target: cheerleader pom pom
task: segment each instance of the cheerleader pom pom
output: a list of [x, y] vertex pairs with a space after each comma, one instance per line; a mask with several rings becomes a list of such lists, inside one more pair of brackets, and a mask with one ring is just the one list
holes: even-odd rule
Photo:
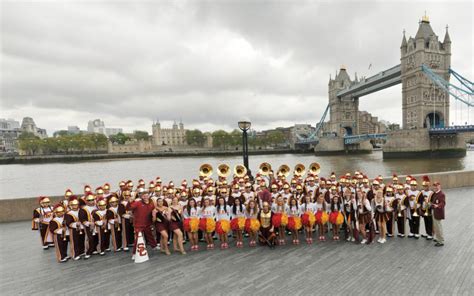
[[321, 221], [323, 225], [324, 224], [328, 222], [329, 216], [325, 211], [322, 213]]
[[286, 214], [282, 214], [281, 217], [281, 226], [285, 227], [286, 225], [287, 227], [288, 221], [288, 216]]
[[273, 215], [272, 220], [272, 225], [277, 228], [281, 226], [282, 222], [282, 215], [281, 213], [277, 213]]
[[206, 218], [206, 232], [209, 233], [210, 233], [214, 231], [216, 227], [216, 223], [214, 219], [212, 218]]
[[216, 227], [216, 232], [220, 235], [227, 234], [229, 232], [230, 228], [230, 222], [227, 220], [221, 220], [217, 222]]
[[295, 219], [294, 217], [290, 217], [288, 218], [288, 222], [287, 226], [290, 230], [294, 231], [296, 230], [295, 225]]
[[231, 229], [234, 231], [238, 230], [239, 226], [238, 225], [238, 218], [235, 218], [231, 220]]
[[344, 221], [344, 217], [341, 212], [339, 212], [336, 220], [336, 225], [342, 225]]
[[246, 219], [243, 217], [239, 217], [238, 220], [238, 230], [239, 230], [243, 231], [245, 227]]
[[200, 222], [198, 218], [191, 218], [189, 223], [190, 231], [191, 232], [197, 232], [199, 229], [199, 222]]
[[300, 217], [296, 217], [294, 218], [295, 224], [295, 229], [296, 231], [302, 228], [302, 222]]
[[315, 220], [317, 224], [321, 224], [322, 222], [322, 216], [323, 212], [322, 211], [318, 211], [315, 215]]
[[313, 226], [316, 220], [315, 215], [311, 212], [307, 212], [303, 214], [302, 219], [302, 224], [307, 227]]
[[329, 222], [332, 224], [336, 224], [336, 221], [338, 216], [338, 212], [336, 211], [332, 212], [331, 212], [329, 216]]
[[207, 218], [201, 218], [199, 221], [199, 230], [203, 231], [204, 232], [208, 231], [207, 230]]
[[251, 219], [246, 219], [245, 224], [245, 231], [248, 232], [252, 232], [256, 233], [260, 228], [260, 223], [257, 219], [253, 218]]
[[190, 219], [185, 219], [183, 222], [183, 227], [186, 232], [190, 232], [191, 231], [190, 224]]

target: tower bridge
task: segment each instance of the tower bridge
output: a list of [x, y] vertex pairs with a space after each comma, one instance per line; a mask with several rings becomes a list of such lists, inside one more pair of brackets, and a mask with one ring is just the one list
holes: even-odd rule
[[[329, 78], [328, 93], [329, 102], [325, 112], [316, 128], [316, 132], [307, 138], [299, 137], [297, 143], [304, 145], [315, 144], [315, 154], [325, 154], [359, 152], [370, 152], [373, 148], [369, 141], [375, 139], [387, 139], [384, 148], [384, 157], [404, 157], [412, 155], [465, 155], [466, 147], [463, 137], [457, 137], [458, 134], [470, 130], [463, 128], [449, 128], [449, 119], [450, 96], [469, 107], [473, 107], [473, 83], [451, 69], [451, 41], [447, 27], [442, 43], [431, 27], [428, 17], [424, 16], [420, 22], [416, 35], [407, 39], [404, 31], [400, 48], [400, 63], [371, 77], [351, 80], [345, 66], [341, 66], [334, 79]], [[397, 131], [383, 131], [374, 129], [369, 132], [363, 126], [366, 119], [362, 120], [359, 109], [359, 99], [364, 96], [384, 89], [402, 83], [402, 129]], [[462, 85], [456, 86], [450, 83], [451, 73]], [[441, 132], [445, 127], [450, 132]], [[329, 113], [329, 121], [324, 120]]]

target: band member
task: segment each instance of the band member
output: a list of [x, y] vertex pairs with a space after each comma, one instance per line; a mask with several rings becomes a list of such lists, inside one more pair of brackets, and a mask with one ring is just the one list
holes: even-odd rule
[[[301, 217], [301, 212], [300, 207], [299, 207], [297, 198], [292, 196], [289, 201], [288, 210], [287, 208], [288, 222], [288, 228], [291, 232], [292, 238], [292, 242], [295, 246], [299, 244], [298, 233], [302, 226]], [[302, 188], [299, 184], [296, 189], [298, 190], [298, 186], [299, 186], [301, 187], [301, 195], [302, 193]], [[302, 195], [301, 198], [305, 198]]]
[[420, 237], [419, 233], [420, 217], [419, 210], [421, 206], [420, 204], [421, 196], [421, 192], [417, 188], [417, 182], [414, 177], [410, 182], [410, 189], [407, 190], [407, 195], [409, 199], [409, 208], [407, 212], [408, 213], [407, 217], [409, 220], [410, 234], [409, 232], [408, 237], [413, 237], [417, 239]]
[[234, 232], [236, 236], [236, 247], [240, 248], [243, 247], [243, 232], [245, 225], [246, 218], [245, 213], [245, 206], [242, 204], [240, 199], [235, 199], [233, 205], [231, 209], [231, 218], [232, 216], [231, 224], [231, 228]]
[[97, 201], [97, 209], [92, 214], [94, 221], [96, 229], [96, 233], [98, 234], [98, 251], [101, 256], [105, 255], [105, 251], [110, 251], [109, 247], [110, 239], [110, 231], [107, 218], [107, 203], [104, 198], [99, 198]]
[[225, 197], [221, 196], [217, 199], [216, 214], [216, 220], [217, 222], [216, 227], [216, 231], [219, 236], [221, 243], [221, 249], [228, 249], [227, 235], [230, 229], [230, 220], [231, 210], [230, 206], [228, 206], [226, 202]]
[[395, 201], [394, 194], [393, 190], [394, 191], [392, 186], [388, 186], [386, 187], [385, 196], [385, 210], [387, 214], [387, 220], [386, 225], [387, 235], [388, 237], [392, 237], [394, 233], [394, 224], [395, 226], [394, 218], [395, 220], [394, 213], [394, 199]]
[[343, 222], [344, 221], [342, 213], [343, 209], [343, 206], [340, 200], [338, 195], [336, 195], [332, 198], [330, 206], [329, 222], [332, 224], [333, 237], [333, 241], [334, 240], [338, 241], [340, 239], [339, 236], [339, 228], [340, 226]]
[[433, 220], [431, 212], [431, 202], [432, 196], [434, 192], [430, 189], [430, 180], [428, 176], [423, 176], [423, 180], [422, 182], [423, 190], [421, 191], [422, 197], [421, 195], [422, 201], [422, 208], [421, 208], [423, 216], [426, 234], [421, 236], [425, 236], [427, 240], [432, 240], [433, 238]]
[[189, 198], [189, 199], [187, 204], [183, 211], [183, 216], [184, 220], [183, 225], [184, 225], [184, 229], [187, 233], [191, 244], [191, 251], [199, 251], [198, 240], [198, 234], [199, 220], [201, 213], [201, 209], [197, 205], [196, 201], [193, 197]]
[[[325, 199], [326, 194], [320, 193], [316, 200], [315, 207], [316, 224], [318, 225], [319, 235], [319, 241], [324, 241], [326, 240], [325, 235], [325, 226], [328, 220], [327, 209], [327, 205]], [[325, 192], [329, 194], [329, 191]]]
[[157, 248], [157, 244], [152, 232], [152, 212], [154, 208], [153, 204], [150, 200], [148, 193], [146, 191], [140, 195], [140, 197], [127, 205], [126, 209], [132, 211], [134, 220], [134, 229], [135, 237], [134, 242], [132, 259], [136, 258], [135, 257], [137, 237], [139, 232], [142, 232], [145, 238], [147, 244], [151, 245], [154, 250], [158, 250]]
[[207, 244], [207, 249], [213, 249], [214, 247], [213, 239], [212, 234], [215, 229], [215, 225], [216, 207], [211, 204], [211, 200], [208, 198], [204, 198], [202, 207], [201, 209], [200, 230], [204, 233], [204, 237]]
[[249, 235], [250, 239], [249, 244], [250, 248], [256, 246], [256, 240], [257, 234], [260, 228], [260, 223], [258, 219], [258, 217], [259, 211], [257, 202], [253, 199], [250, 199], [246, 207], [246, 211], [245, 216], [246, 214], [245, 230]]
[[71, 196], [69, 199], [69, 205], [70, 209], [65, 215], [65, 222], [69, 230], [70, 246], [71, 253], [72, 259], [76, 261], [85, 255], [85, 233], [84, 226], [80, 223], [79, 214], [79, 202], [75, 196]]
[[274, 227], [272, 224], [273, 217], [273, 213], [270, 209], [270, 206], [268, 202], [263, 202], [262, 209], [259, 213], [257, 218], [260, 224], [260, 236], [259, 238], [260, 244], [267, 244], [272, 247], [275, 243], [276, 236], [274, 232]]
[[375, 220], [378, 225], [378, 229], [380, 230], [380, 237], [377, 242], [382, 243], [382, 244], [386, 242], [387, 222], [389, 219], [389, 213], [386, 212], [387, 205], [385, 199], [383, 195], [383, 190], [379, 189], [379, 190], [375, 192], [375, 197], [372, 201], [372, 209], [373, 207], [375, 212], [374, 216]]
[[[125, 210], [123, 204], [118, 204], [118, 198], [115, 192], [109, 195], [109, 207], [106, 214], [109, 225], [107, 226], [110, 230], [110, 234], [112, 242], [114, 248], [114, 252], [118, 252], [122, 250], [123, 243], [122, 240], [123, 235], [122, 234], [122, 221], [121, 215]], [[123, 210], [119, 210], [120, 207]]]
[[69, 209], [69, 202], [70, 198], [73, 194], [71, 190], [69, 189], [68, 189], [65, 191], [64, 198], [61, 202], [63, 206], [66, 211]]
[[[236, 184], [232, 187], [232, 191], [227, 201], [227, 204], [232, 207], [234, 204], [235, 199], [239, 199], [240, 200], [240, 204], [243, 204], [245, 201], [244, 197], [242, 195], [241, 189], [239, 185], [240, 184]], [[243, 182], [243, 179], [242, 180]]]
[[92, 213], [96, 210], [95, 199], [91, 192], [85, 197], [86, 205], [82, 207], [79, 211], [79, 218], [80, 222], [84, 227], [86, 235], [87, 249], [86, 254], [83, 259], [87, 259], [94, 254], [98, 254], [97, 249], [98, 240], [97, 236], [93, 217]]
[[53, 236], [54, 243], [56, 252], [56, 257], [58, 261], [62, 263], [66, 261], [71, 258], [67, 255], [68, 239], [68, 235], [69, 233], [67, 229], [66, 223], [64, 219], [65, 210], [61, 203], [54, 207], [54, 213], [55, 217], [51, 221], [49, 225], [49, 229]]
[[44, 250], [54, 246], [53, 237], [48, 229], [50, 222], [53, 217], [53, 209], [50, 205], [50, 198], [43, 196], [38, 198], [40, 206], [33, 211], [32, 230], [36, 230], [40, 233], [41, 244]]
[[245, 185], [244, 192], [242, 192], [242, 195], [244, 199], [244, 202], [245, 204], [248, 203], [249, 200], [254, 199], [255, 199], [255, 193], [256, 192], [252, 191], [252, 187], [251, 183], [247, 182]]
[[370, 243], [373, 235], [371, 230], [369, 227], [369, 233], [367, 236], [366, 229], [366, 225], [371, 228], [372, 222], [372, 210], [370, 202], [367, 198], [366, 193], [359, 189], [357, 189], [357, 196], [359, 201], [358, 206], [358, 219], [360, 231], [360, 235], [362, 235], [363, 239], [360, 244]]
[[358, 210], [357, 212], [358, 207], [358, 203], [355, 192], [352, 191], [353, 188], [347, 187], [344, 192], [344, 216], [346, 227], [346, 240], [353, 242], [358, 241], [359, 236], [358, 233]]
[[274, 204], [272, 204], [271, 209], [273, 214], [272, 217], [272, 224], [274, 227], [278, 232], [278, 244], [280, 245], [284, 245], [285, 243], [285, 229], [287, 225], [288, 221], [288, 217], [287, 215], [288, 209], [288, 205], [284, 203], [283, 196], [279, 195], [281, 196], [278, 196]]
[[315, 205], [312, 201], [312, 197], [311, 199], [312, 194], [309, 192], [305, 196], [300, 206], [300, 211], [302, 214], [302, 223], [304, 227], [305, 233], [306, 243], [311, 245], [313, 241], [312, 236], [313, 229], [315, 222], [315, 215], [316, 209]]
[[131, 192], [127, 189], [121, 192], [123, 198], [118, 208], [118, 212], [121, 218], [122, 242], [122, 247], [123, 251], [128, 251], [129, 247], [133, 246], [134, 240], [134, 232], [132, 212], [126, 209], [129, 202], [131, 198]]
[[433, 211], [432, 215], [433, 219], [433, 228], [434, 238], [436, 242], [435, 246], [439, 247], [444, 245], [444, 238], [443, 231], [442, 222], [445, 218], [445, 210], [446, 200], [444, 192], [441, 189], [441, 184], [438, 182], [434, 182], [433, 185], [434, 189], [434, 193], [431, 200], [431, 208]]
[[400, 184], [401, 185], [397, 185], [397, 192], [395, 195], [394, 205], [397, 212], [393, 214], [396, 215], [397, 226], [398, 236], [400, 237], [404, 237], [405, 235], [405, 230], [406, 210], [407, 200], [404, 189], [405, 189], [405, 186]]
[[183, 210], [181, 205], [179, 203], [179, 199], [176, 195], [172, 200], [169, 208], [170, 210], [170, 219], [169, 230], [173, 233], [174, 237], [173, 242], [173, 252], [181, 252], [182, 255], [186, 254], [183, 246], [183, 242], [182, 221], [182, 214]]
[[154, 222], [156, 234], [157, 237], [160, 241], [160, 250], [167, 255], [171, 254], [168, 247], [168, 233], [171, 216], [171, 212], [169, 208], [165, 204], [163, 197], [159, 197], [156, 202], [156, 206], [152, 213], [152, 221]]

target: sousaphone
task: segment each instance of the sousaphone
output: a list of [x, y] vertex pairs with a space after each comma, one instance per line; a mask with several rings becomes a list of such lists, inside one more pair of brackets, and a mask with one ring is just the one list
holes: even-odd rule
[[272, 169], [270, 164], [266, 162], [265, 162], [261, 164], [260, 163], [259, 170], [260, 175], [264, 175], [265, 176], [269, 175]]
[[320, 172], [320, 168], [321, 168], [319, 163], [315, 162], [313, 163], [311, 163], [309, 167], [309, 172], [314, 175], [318, 175]]
[[213, 169], [211, 165], [209, 164], [204, 164], [200, 166], [199, 172], [200, 176], [207, 177], [211, 176], [213, 172]]
[[234, 173], [238, 178], [242, 178], [247, 174], [247, 170], [245, 166], [241, 164], [239, 164], [234, 167]]

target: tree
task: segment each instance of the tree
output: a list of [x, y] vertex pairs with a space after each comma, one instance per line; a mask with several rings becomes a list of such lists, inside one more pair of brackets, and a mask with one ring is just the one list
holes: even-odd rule
[[206, 140], [206, 137], [200, 130], [196, 129], [194, 130], [187, 130], [186, 133], [186, 141], [188, 145], [190, 145], [203, 146]]
[[214, 131], [212, 134], [213, 142], [213, 146], [221, 148], [226, 149], [229, 144], [231, 140], [231, 136], [226, 131], [222, 130], [217, 130], [219, 131]]
[[285, 140], [285, 136], [283, 132], [278, 130], [274, 130], [276, 131], [271, 131], [267, 134], [266, 139], [268, 144], [271, 145], [276, 146], [276, 145], [284, 143], [286, 139]]
[[118, 133], [118, 134], [110, 136], [109, 139], [112, 143], [123, 144], [131, 139], [130, 138], [130, 137], [122, 133]]
[[230, 142], [229, 144], [233, 146], [242, 146], [242, 140], [243, 134], [242, 136], [242, 131], [238, 130], [239, 129], [234, 129], [230, 134]]
[[134, 131], [133, 137], [137, 140], [145, 140], [145, 141], [149, 140], [150, 137], [147, 131]]

